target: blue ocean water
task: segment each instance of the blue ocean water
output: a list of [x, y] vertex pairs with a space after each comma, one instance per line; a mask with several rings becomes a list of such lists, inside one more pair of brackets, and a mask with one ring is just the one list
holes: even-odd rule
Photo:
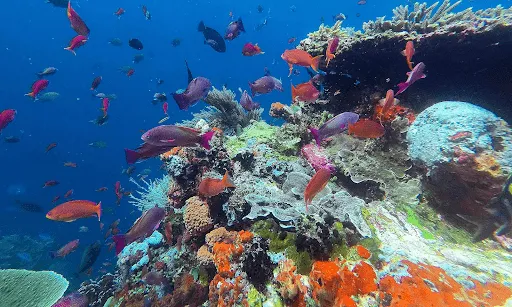
[[[95, 218], [66, 223], [47, 220], [44, 214], [53, 207], [52, 198], [73, 188], [74, 198], [101, 202], [106, 210], [101, 220], [107, 226], [116, 219], [121, 218], [120, 230], [125, 232], [140, 214], [124, 198], [119, 207], [115, 204], [114, 183], [119, 180], [128, 191], [135, 188], [121, 172], [126, 166], [123, 148], [133, 148], [140, 144], [140, 130], [154, 127], [163, 116], [161, 106], [151, 105], [154, 92], [170, 93], [187, 86], [187, 75], [183, 60], [187, 60], [194, 75], [208, 77], [218, 89], [224, 85], [237, 93], [239, 87], [247, 89], [247, 82], [262, 77], [266, 66], [276, 78], [282, 78], [285, 91], [257, 97], [267, 113], [271, 102], [290, 102], [288, 66], [279, 58], [283, 50], [292, 48], [310, 32], [316, 30], [322, 19], [328, 24], [333, 24], [332, 15], [343, 12], [347, 17], [344, 26], [361, 28], [362, 22], [384, 15], [390, 16], [393, 8], [408, 1], [382, 1], [368, 0], [366, 5], [358, 5], [357, 0], [316, 2], [306, 1], [175, 1], [149, 0], [144, 3], [152, 15], [152, 21], [144, 20], [140, 2], [85, 0], [72, 3], [91, 30], [90, 38], [86, 45], [77, 50], [77, 57], [63, 49], [76, 33], [70, 28], [65, 9], [54, 7], [43, 0], [3, 2], [0, 18], [3, 24], [0, 33], [2, 72], [0, 87], [0, 109], [14, 108], [18, 112], [15, 120], [1, 133], [0, 152], [2, 167], [0, 179], [0, 236], [7, 236], [12, 234], [27, 235], [38, 241], [52, 240], [47, 251], [58, 248], [74, 239], [81, 239], [80, 249], [62, 261], [43, 256], [34, 264], [26, 250], [0, 250], [21, 260], [11, 266], [55, 270], [67, 276], [76, 272], [84, 246], [104, 237]], [[227, 44], [227, 53], [217, 53], [203, 43], [203, 35], [196, 30], [200, 21], [224, 34], [227, 24], [232, 21], [229, 13], [243, 19], [247, 32]], [[53, 102], [38, 102], [22, 95], [28, 92], [37, 72], [49, 66], [55, 66], [60, 70], [49, 78], [50, 84], [47, 90], [59, 92], [61, 96]], [[88, 122], [99, 115], [100, 100], [91, 97], [90, 84], [96, 76], [104, 77], [98, 92], [117, 94], [118, 99], [111, 102], [108, 124], [100, 127]], [[171, 98], [169, 104], [170, 123], [180, 122], [206, 106], [201, 102], [187, 111], [180, 111]], [[456, 9], [461, 10], [471, 6], [476, 9], [492, 7], [498, 4], [510, 5], [510, 1], [473, 0], [464, 2]], [[139, 64], [132, 63], [133, 56], [139, 52], [129, 47], [127, 42], [131, 37], [143, 41], [145, 59]], [[257, 43], [266, 54], [253, 57], [245, 57], [240, 53], [245, 42]], [[157, 159], [137, 164], [137, 173], [147, 168], [152, 170], [149, 178], [161, 176]], [[33, 213], [24, 211], [16, 204], [16, 200], [39, 204], [44, 212]], [[119, 72], [118, 68], [130, 64], [136, 71], [130, 78]], [[98, 263], [116, 258], [104, 247]], [[122, 47], [109, 46], [108, 41], [116, 36], [124, 42]], [[13, 135], [22, 140], [15, 144], [4, 143], [2, 138]], [[101, 149], [89, 146], [94, 141], [105, 141], [108, 147]], [[49, 180], [58, 180], [60, 185], [43, 189], [42, 185]], [[306, 81], [306, 73], [291, 78], [294, 84]], [[127, 12], [119, 19], [112, 14], [121, 6]], [[56, 141], [58, 146], [45, 155], [46, 145]], [[63, 163], [69, 161], [77, 163], [77, 168], [64, 168]], [[171, 41], [175, 38], [181, 39], [181, 45], [173, 48]], [[266, 19], [268, 24], [260, 30], [254, 29]], [[88, 226], [89, 232], [79, 232], [79, 226]], [[109, 191], [100, 193], [94, 190], [107, 186]], [[290, 37], [298, 38], [294, 44], [287, 44]], [[159, 77], [166, 82], [158, 87], [156, 81]], [[263, 6], [263, 12], [258, 14], [257, 5]]]

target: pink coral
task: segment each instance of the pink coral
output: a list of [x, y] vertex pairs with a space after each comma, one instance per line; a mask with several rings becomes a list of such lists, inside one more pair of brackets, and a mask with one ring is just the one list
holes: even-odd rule
[[317, 171], [322, 168], [326, 168], [333, 173], [336, 169], [334, 165], [330, 162], [327, 156], [324, 152], [322, 148], [312, 144], [307, 144], [302, 147], [301, 152], [302, 155], [315, 170]]

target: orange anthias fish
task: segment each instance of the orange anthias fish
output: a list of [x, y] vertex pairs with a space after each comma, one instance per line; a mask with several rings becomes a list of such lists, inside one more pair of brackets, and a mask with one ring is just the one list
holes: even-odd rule
[[103, 192], [108, 190], [108, 188], [106, 187], [101, 187], [95, 190], [97, 192]]
[[59, 194], [58, 196], [56, 196], [52, 199], [52, 203], [56, 203], [60, 198]]
[[362, 119], [354, 124], [348, 124], [348, 133], [361, 138], [378, 138], [383, 136], [385, 132], [384, 127], [380, 123], [373, 121], [369, 119]]
[[117, 199], [116, 202], [119, 205], [123, 196], [122, 189], [120, 181], [117, 181], [115, 184], [115, 189], [114, 191]]
[[322, 55], [317, 56], [313, 57], [308, 53], [306, 51], [298, 49], [294, 49], [290, 50], [285, 50], [281, 57], [284, 60], [288, 63], [289, 67], [289, 77], [293, 70], [293, 65], [296, 65], [306, 67], [310, 67], [316, 72], [318, 72], [318, 68], [320, 60]]
[[129, 69], [126, 73], [127, 76], [130, 77], [135, 73], [135, 71], [132, 67], [132, 69]]
[[227, 188], [236, 188], [236, 187], [229, 177], [227, 170], [224, 176], [222, 179], [212, 178], [206, 178], [202, 180], [199, 186], [198, 190], [199, 194], [206, 197], [210, 197], [215, 196], [221, 193]]
[[316, 87], [315, 87], [311, 81], [310, 81], [300, 84], [295, 87], [291, 85], [292, 98], [292, 102], [294, 102], [298, 99], [300, 101], [302, 101], [310, 103], [315, 102], [318, 98], [320, 94], [320, 93]]
[[310, 205], [315, 196], [324, 189], [330, 179], [331, 175], [331, 171], [326, 168], [320, 168], [315, 174], [308, 183], [305, 189], [304, 194], [304, 198], [306, 206], [306, 213], [309, 204]]
[[77, 34], [85, 36], [89, 35], [90, 31], [89, 29], [85, 23], [78, 14], [71, 6], [71, 1], [68, 2], [67, 14], [71, 27], [75, 30]]
[[387, 91], [386, 96], [385, 98], [380, 100], [378, 105], [375, 107], [374, 118], [382, 122], [383, 121], [389, 121], [394, 119], [395, 118], [395, 114], [391, 114], [392, 108], [399, 103], [399, 100], [394, 97], [394, 91], [390, 89], [390, 90]]
[[63, 165], [66, 167], [76, 168], [77, 166], [77, 164], [73, 162], [65, 162]]
[[74, 192], [74, 191], [75, 190], [71, 189], [69, 190], [65, 193], [64, 198], [68, 198], [72, 196]]
[[63, 203], [57, 206], [48, 212], [46, 216], [48, 219], [58, 221], [71, 222], [76, 220], [82, 218], [90, 217], [96, 215], [100, 222], [101, 216], [101, 201], [97, 204], [91, 201], [85, 200], [74, 200]]
[[102, 102], [102, 106], [101, 110], [103, 111], [103, 117], [106, 117], [107, 115], [108, 110], [109, 106], [110, 103], [108, 98], [106, 97], [104, 98], [103, 98]]
[[69, 254], [75, 250], [76, 250], [79, 245], [79, 239], [76, 239], [66, 244], [57, 251], [54, 251], [50, 252], [50, 256], [53, 258], [62, 258]]
[[47, 153], [51, 150], [57, 146], [57, 143], [50, 143], [47, 147], [45, 151], [45, 153]]
[[59, 182], [55, 180], [48, 180], [50, 181], [46, 181], [43, 186], [43, 188], [54, 186], [59, 184]]
[[247, 43], [243, 46], [242, 50], [242, 54], [245, 56], [252, 56], [262, 54], [264, 54], [258, 44]]
[[401, 52], [402, 55], [406, 57], [406, 59], [408, 66], [410, 70], [413, 70], [413, 66], [412, 57], [414, 56], [415, 52], [414, 45], [413, 41], [407, 41], [405, 49]]

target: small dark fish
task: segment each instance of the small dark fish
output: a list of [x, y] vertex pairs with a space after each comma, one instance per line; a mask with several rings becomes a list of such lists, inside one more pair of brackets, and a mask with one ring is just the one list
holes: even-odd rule
[[356, 3], [359, 5], [364, 5], [368, 2], [365, 0], [360, 0]]
[[17, 200], [15, 201], [18, 206], [25, 211], [30, 212], [36, 213], [43, 212], [43, 208], [39, 205], [34, 203], [23, 202], [19, 200]]
[[268, 18], [265, 18], [263, 19], [256, 25], [255, 30], [259, 31], [263, 29], [268, 23]]
[[95, 77], [92, 82], [90, 90], [92, 91], [97, 89], [97, 88], [100, 84], [102, 80], [102, 76], [97, 76], [99, 77]]
[[334, 21], [343, 21], [347, 18], [346, 17], [344, 14], [340, 13], [336, 15], [333, 15], [332, 17]]
[[262, 13], [264, 9], [262, 5], [258, 5], [257, 8], [258, 13]]
[[100, 241], [96, 241], [96, 242], [88, 246], [84, 252], [83, 253], [80, 265], [77, 273], [79, 274], [80, 273], [85, 272], [90, 269], [97, 259], [100, 253], [101, 249], [101, 245]]
[[144, 61], [144, 54], [136, 54], [133, 59], [133, 63], [140, 63], [143, 59]]
[[129, 40], [129, 46], [137, 50], [141, 50], [143, 49], [143, 45], [141, 41], [135, 38], [133, 38]]
[[[108, 122], [109, 116], [109, 115], [104, 116], [103, 114], [102, 114], [97, 117], [97, 118], [90, 121], [91, 122], [99, 126], [103, 126], [104, 125]], [[95, 145], [94, 147], [96, 147]]]
[[47, 153], [51, 150], [57, 146], [57, 143], [50, 143], [46, 148], [45, 153]]
[[293, 43], [296, 41], [296, 37], [292, 37], [288, 39], [288, 44], [292, 44]]
[[160, 102], [162, 102], [162, 103], [167, 101], [167, 97], [165, 93], [155, 93], [153, 97], [152, 103], [155, 105]]
[[173, 39], [171, 43], [173, 47], [176, 47], [180, 45], [181, 43], [181, 39], [177, 38], [176, 38], [174, 39]]
[[204, 25], [203, 21], [201, 21], [198, 27], [198, 31], [203, 33], [204, 37], [204, 43], [210, 45], [215, 51], [220, 52], [225, 52], [226, 50], [226, 45], [224, 40], [220, 33], [215, 30]]
[[59, 184], [59, 182], [55, 180], [48, 180], [50, 181], [46, 181], [43, 186], [43, 188], [55, 186]]
[[207, 79], [203, 77], [197, 77], [192, 80], [188, 85], [186, 91], [179, 93], [177, 92], [172, 95], [181, 110], [187, 110], [191, 106], [195, 105], [198, 101], [205, 98], [209, 91], [211, 87], [211, 82]]
[[122, 44], [123, 44], [121, 39], [119, 38], [113, 38], [109, 40], [109, 44], [113, 45], [114, 46], [122, 46]]
[[14, 136], [9, 136], [4, 138], [4, 142], [9, 143], [16, 143], [20, 142], [20, 139], [18, 137]]
[[49, 3], [56, 7], [65, 8], [69, 7], [68, 6], [69, 0], [46, 0], [46, 3]]
[[142, 5], [142, 11], [146, 19], [147, 20], [151, 20], [151, 13], [150, 13], [145, 5]]
[[161, 85], [165, 82], [164, 81], [163, 79], [157, 79], [157, 85]]
[[119, 254], [126, 245], [131, 243], [139, 239], [144, 238], [150, 236], [153, 232], [158, 226], [165, 216], [165, 210], [161, 208], [155, 206], [142, 214], [142, 215], [134, 224], [126, 234], [122, 235], [116, 235], [112, 237], [116, 245], [116, 254]]
[[232, 40], [239, 36], [240, 32], [245, 32], [245, 29], [241, 18], [237, 19], [239, 20], [233, 21], [227, 26], [226, 32], [224, 38], [228, 40]]

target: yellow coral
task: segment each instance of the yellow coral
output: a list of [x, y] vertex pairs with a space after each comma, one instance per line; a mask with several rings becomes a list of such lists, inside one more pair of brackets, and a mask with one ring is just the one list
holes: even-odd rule
[[503, 175], [501, 168], [499, 164], [493, 156], [488, 154], [481, 154], [477, 156], [476, 156], [474, 160], [476, 164], [476, 169], [479, 171], [483, 171], [487, 172], [494, 177], [499, 177]]
[[209, 208], [207, 204], [198, 197], [196, 196], [189, 198], [186, 202], [186, 207], [184, 213], [184, 221], [185, 227], [189, 233], [194, 235], [201, 234], [209, 230], [213, 226], [213, 222], [210, 216]]
[[212, 253], [208, 250], [208, 246], [204, 245], [202, 246], [201, 246], [197, 252], [197, 253], [196, 257], [200, 265], [205, 266], [209, 266], [213, 265], [214, 261], [213, 263], [214, 258]]

